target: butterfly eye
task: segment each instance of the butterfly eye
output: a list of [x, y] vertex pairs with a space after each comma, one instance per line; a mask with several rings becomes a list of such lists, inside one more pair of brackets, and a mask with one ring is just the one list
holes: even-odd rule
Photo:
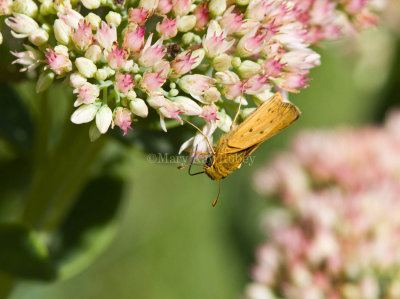
[[213, 164], [214, 160], [214, 156], [211, 156], [207, 158], [206, 162], [206, 166], [211, 167]]

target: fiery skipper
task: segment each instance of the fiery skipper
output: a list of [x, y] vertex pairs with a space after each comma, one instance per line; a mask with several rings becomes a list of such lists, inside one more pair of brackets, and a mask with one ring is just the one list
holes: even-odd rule
[[[249, 156], [266, 140], [290, 125], [300, 117], [301, 113], [299, 109], [294, 104], [283, 101], [283, 96], [279, 93], [275, 93], [272, 97], [262, 104], [239, 125], [234, 123], [230, 131], [221, 136], [215, 148], [210, 148], [213, 154], [207, 158], [206, 162], [203, 166], [203, 170], [211, 179], [219, 182], [241, 166], [243, 160]], [[213, 202], [213, 207], [217, 203], [219, 191], [217, 197]]]

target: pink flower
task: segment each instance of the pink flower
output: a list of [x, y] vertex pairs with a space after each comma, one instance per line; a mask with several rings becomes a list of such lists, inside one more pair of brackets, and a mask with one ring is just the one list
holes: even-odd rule
[[202, 102], [204, 101], [203, 96], [204, 92], [213, 86], [215, 82], [215, 79], [210, 77], [198, 74], [194, 74], [196, 75], [186, 75], [179, 80], [178, 83], [179, 87], [185, 92], [189, 94], [194, 98]]
[[246, 57], [251, 56], [258, 53], [263, 49], [265, 36], [259, 32], [256, 32], [256, 28], [255, 28], [247, 34], [240, 39], [236, 50], [237, 54], [242, 57]]
[[281, 83], [281, 88], [295, 93], [300, 92], [296, 89], [303, 88], [308, 86], [310, 86], [304, 82], [306, 82], [310, 80], [310, 79], [305, 78], [308, 74], [309, 73], [302, 74], [290, 73], [286, 73], [283, 79], [284, 80], [282, 84]]
[[177, 23], [176, 19], [172, 19], [172, 16], [170, 19], [166, 18], [165, 17], [162, 23], [157, 23], [156, 29], [163, 39], [169, 39], [177, 35], [178, 31], [177, 27]]
[[186, 53], [188, 52], [182, 52], [171, 62], [172, 72], [173, 76], [178, 77], [190, 71], [192, 66], [196, 61], [198, 57], [198, 56], [192, 58], [192, 52]]
[[150, 71], [146, 71], [143, 75], [143, 78], [141, 82], [141, 87], [145, 89], [149, 94], [153, 93], [155, 91], [163, 85], [167, 79], [167, 78], [160, 77], [161, 73], [162, 72], [156, 73], [151, 73]]
[[73, 31], [72, 35], [72, 39], [75, 44], [80, 50], [84, 50], [86, 49], [92, 44], [93, 40], [93, 35], [90, 23], [87, 23], [84, 19], [78, 26], [78, 28]]
[[342, 0], [342, 5], [343, 3], [346, 10], [346, 11], [352, 14], [354, 14], [358, 13], [367, 5], [370, 0]]
[[229, 84], [224, 84], [223, 87], [223, 92], [225, 96], [228, 100], [232, 100], [240, 96], [244, 93], [245, 88], [244, 87], [244, 83], [240, 81], [235, 83]]
[[127, 51], [123, 47], [119, 48], [117, 44], [114, 44], [111, 51], [107, 56], [107, 60], [110, 67], [115, 70], [118, 70], [124, 67], [128, 57], [128, 55]]
[[197, 6], [193, 14], [195, 17], [196, 15], [197, 22], [196, 20], [195, 30], [203, 30], [205, 27], [209, 22], [210, 18], [210, 14], [208, 8], [208, 6], [203, 2]]
[[116, 125], [120, 127], [124, 132], [124, 136], [125, 135], [127, 134], [127, 130], [130, 129], [132, 130], [131, 123], [132, 122], [131, 117], [131, 112], [130, 110], [126, 108], [119, 107], [114, 110], [112, 128]]
[[218, 34], [213, 29], [210, 25], [207, 30], [207, 34], [203, 37], [202, 45], [209, 57], [213, 57], [217, 56], [217, 55], [225, 52], [231, 48], [235, 41], [234, 40], [228, 41], [226, 39], [226, 33], [222, 32]]
[[152, 36], [152, 34], [150, 34], [149, 38], [148, 38], [144, 47], [140, 54], [139, 61], [140, 64], [145, 67], [149, 67], [154, 65], [158, 62], [162, 60], [166, 53], [166, 51], [162, 45], [162, 39], [159, 39], [155, 44], [151, 46]]
[[114, 85], [117, 91], [118, 91], [126, 95], [135, 85], [135, 83], [132, 76], [128, 74], [117, 73], [115, 76], [116, 81], [115, 81]]
[[57, 14], [57, 15], [60, 19], [64, 21], [64, 23], [74, 29], [78, 29], [79, 26], [84, 20], [83, 16], [78, 12], [75, 10], [66, 8], [65, 11], [66, 14], [58, 13]]
[[192, 0], [172, 0], [172, 10], [176, 17], [177, 16], [183, 16], [188, 14], [189, 13], [192, 2]]
[[255, 75], [246, 80], [244, 85], [245, 93], [250, 94], [258, 94], [271, 87], [267, 82], [267, 75], [261, 75], [263, 76], [257, 75]]
[[75, 107], [79, 106], [83, 104], [90, 104], [94, 102], [99, 96], [100, 92], [99, 88], [95, 85], [87, 82], [80, 87], [75, 89], [73, 93], [78, 93], [78, 99], [75, 101], [74, 105]]
[[127, 49], [132, 53], [134, 54], [138, 54], [142, 48], [144, 44], [145, 29], [146, 28], [137, 26], [135, 29], [129, 29], [125, 31], [123, 47]]
[[148, 15], [148, 11], [144, 9], [141, 7], [139, 8], [130, 8], [129, 11], [129, 22], [135, 23], [141, 26], [143, 26], [147, 19]]
[[20, 70], [22, 72], [26, 71], [33, 70], [39, 66], [43, 57], [43, 54], [32, 47], [27, 45], [24, 45], [27, 51], [21, 52], [11, 52], [11, 54], [18, 58], [12, 62], [12, 64], [16, 64], [16, 63], [21, 65], [25, 67]]
[[170, 12], [172, 8], [172, 4], [171, 0], [159, 0], [159, 1], [156, 12], [161, 15], [165, 15], [169, 13]]
[[179, 121], [182, 125], [183, 122], [179, 115], [180, 114], [182, 113], [173, 102], [167, 99], [165, 99], [164, 104], [161, 108], [159, 108], [160, 117], [160, 121], [162, 129], [166, 132], [167, 131], [164, 119], [164, 117], [175, 119]]
[[55, 53], [53, 49], [49, 48], [45, 52], [47, 63], [51, 70], [53, 70], [57, 75], [61, 75], [65, 73], [70, 71], [72, 67], [72, 64], [69, 58], [68, 53]]
[[218, 116], [217, 115], [218, 111], [218, 107], [214, 105], [206, 105], [202, 107], [202, 111], [201, 116], [203, 118], [208, 122], [211, 123], [212, 120], [218, 120]]
[[264, 72], [267, 76], [277, 78], [282, 71], [283, 71], [282, 67], [283, 69], [284, 64], [273, 58], [267, 60], [261, 65]]
[[227, 9], [222, 17], [219, 21], [219, 23], [224, 31], [229, 35], [238, 32], [243, 24], [246, 22], [242, 20], [243, 18], [243, 14], [241, 13], [233, 13], [233, 9], [236, 7], [232, 6]]
[[101, 46], [108, 51], [110, 51], [113, 45], [117, 40], [117, 32], [116, 27], [112, 24], [111, 23], [111, 27], [106, 23], [102, 20], [101, 26], [102, 27], [97, 30], [96, 36], [96, 40], [100, 45]]
[[311, 49], [305, 48], [301, 49], [293, 50], [283, 54], [281, 57], [281, 62], [285, 65], [285, 69], [291, 72], [301, 73], [308, 72], [308, 70], [316, 66], [320, 65], [320, 55], [311, 50]]

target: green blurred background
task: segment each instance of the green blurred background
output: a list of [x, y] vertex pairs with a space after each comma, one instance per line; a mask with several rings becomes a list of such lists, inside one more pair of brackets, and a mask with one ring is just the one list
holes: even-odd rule
[[[254, 251], [261, 237], [259, 230], [259, 217], [269, 202], [252, 191], [252, 176], [256, 170], [289, 144], [291, 137], [302, 129], [366, 124], [380, 121], [388, 109], [399, 102], [400, 45], [396, 35], [385, 29], [375, 29], [364, 32], [361, 36], [344, 41], [323, 44], [315, 50], [321, 54], [323, 64], [311, 72], [310, 87], [290, 99], [302, 109], [302, 117], [294, 125], [265, 143], [255, 154], [255, 164], [241, 168], [222, 182], [221, 195], [217, 206], [212, 209], [211, 204], [217, 193], [217, 184], [204, 176], [189, 177], [185, 171], [177, 171], [176, 165], [150, 163], [139, 146], [121, 145], [120, 140], [109, 137], [106, 149], [97, 157], [105, 162], [91, 170], [91, 177], [98, 177], [91, 188], [84, 189], [92, 200], [85, 205], [75, 206], [76, 218], [71, 216], [62, 224], [63, 238], [54, 237], [52, 243], [54, 248], [62, 244], [80, 243], [63, 258], [64, 272], [60, 279], [42, 282], [31, 279], [18, 279], [0, 271], [0, 286], [11, 291], [9, 299], [118, 298], [167, 298], [211, 298], [215, 299], [238, 298], [249, 280], [249, 270], [253, 260]], [[23, 179], [21, 185], [16, 184], [13, 190], [4, 194], [0, 201], [2, 222], [18, 217], [18, 210], [24, 203], [17, 192], [24, 184]], [[31, 95], [31, 87], [24, 82], [10, 85], [2, 85], [0, 92], [2, 100], [16, 90], [23, 100]], [[0, 161], [9, 161], [13, 156], [8, 144], [2, 141], [0, 145]], [[80, 220], [94, 217], [93, 224], [85, 235], [80, 236]], [[59, 175], [45, 186], [50, 190], [68, 169], [68, 156], [58, 158], [67, 160]], [[20, 179], [30, 170], [21, 162], [12, 166]], [[112, 211], [112, 219], [106, 215], [95, 218], [105, 210]], [[11, 175], [7, 168], [0, 170], [2, 178]], [[32, 112], [37, 108], [22, 100]], [[46, 241], [46, 236], [39, 235], [39, 239]], [[60, 97], [58, 90], [52, 97]], [[177, 152], [177, 148], [168, 148], [173, 152]], [[113, 178], [116, 183], [108, 185]], [[29, 142], [25, 150], [30, 151]], [[25, 130], [30, 130], [27, 123]]]

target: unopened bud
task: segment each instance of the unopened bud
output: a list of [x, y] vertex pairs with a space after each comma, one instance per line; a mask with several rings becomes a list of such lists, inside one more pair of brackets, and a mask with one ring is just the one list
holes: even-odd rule
[[0, 46], [3, 42], [3, 36], [1, 32], [0, 33]]
[[56, 12], [55, 7], [54, 9], [53, 1], [51, 0], [45, 0], [41, 3], [40, 8], [40, 14], [44, 16], [51, 14], [55, 14]]
[[127, 94], [126, 96], [128, 100], [132, 100], [136, 99], [137, 96], [135, 91], [134, 90], [130, 90]]
[[103, 105], [98, 111], [96, 114], [96, 125], [100, 133], [102, 134], [106, 133], [111, 124], [112, 120], [112, 115], [113, 115], [112, 111], [107, 105]]
[[203, 97], [205, 102], [209, 104], [210, 104], [217, 101], [221, 98], [221, 94], [220, 93], [216, 87], [212, 87], [208, 89], [204, 92], [204, 93]]
[[89, 59], [82, 57], [80, 57], [75, 60], [75, 64], [78, 70], [83, 76], [87, 78], [91, 78], [95, 76], [97, 69], [96, 65]]
[[89, 13], [85, 18], [86, 21], [91, 24], [92, 30], [96, 30], [100, 27], [101, 19], [99, 16], [93, 13]]
[[108, 78], [108, 74], [106, 70], [104, 69], [98, 69], [95, 75], [95, 78], [100, 81], [104, 81]]
[[68, 44], [70, 39], [71, 33], [71, 29], [65, 22], [60, 19], [56, 19], [54, 23], [54, 32], [56, 40], [62, 44]]
[[45, 70], [47, 71], [42, 72], [39, 77], [36, 86], [36, 92], [39, 93], [45, 91], [52, 83], [55, 77], [55, 74], [49, 70]]
[[70, 82], [71, 86], [75, 88], [79, 88], [88, 81], [87, 80], [87, 79], [83, 77], [80, 73], [76, 72], [70, 75]]
[[157, 0], [141, 0], [139, 6], [148, 11], [152, 11], [156, 9], [158, 5], [159, 1]]
[[12, 8], [14, 13], [20, 13], [26, 15], [30, 17], [35, 17], [38, 11], [38, 7], [34, 1], [30, 0], [14, 0]]
[[88, 9], [95, 9], [99, 8], [101, 3], [100, 0], [81, 0], [81, 2], [83, 5], [84, 6]]
[[231, 63], [234, 68], [239, 68], [239, 67], [241, 64], [241, 59], [239, 57], [235, 57], [233, 58]]
[[191, 30], [195, 27], [197, 19], [196, 18], [194, 15], [188, 15], [181, 17], [177, 22], [177, 26], [179, 31], [182, 32], [187, 32]]
[[246, 79], [249, 78], [254, 75], [258, 74], [261, 70], [261, 66], [257, 63], [249, 60], [246, 60], [242, 62], [238, 69], [239, 74], [241, 77]]
[[98, 110], [98, 106], [94, 104], [85, 104], [83, 105], [82, 105], [76, 110], [74, 112], [71, 116], [71, 122], [78, 124], [87, 123], [93, 120], [95, 117]]
[[147, 117], [148, 113], [148, 108], [144, 100], [140, 99], [141, 98], [137, 98], [131, 101], [130, 101], [129, 105], [131, 112], [139, 116], [144, 118]]
[[110, 24], [114, 24], [116, 28], [117, 27], [121, 24], [121, 15], [115, 12], [111, 11], [106, 15], [106, 21]]
[[223, 14], [225, 12], [226, 8], [226, 0], [211, 0], [208, 5], [210, 13], [214, 16], [219, 16]]
[[44, 44], [48, 41], [49, 37], [48, 33], [43, 29], [41, 28], [39, 28], [37, 29], [29, 35], [29, 41], [31, 41], [34, 45], [39, 46], [43, 45]]
[[96, 45], [91, 45], [85, 53], [85, 57], [96, 63], [96, 62], [100, 60], [102, 56], [102, 52], [100, 46]]
[[227, 115], [223, 109], [222, 111], [217, 113], [218, 118], [217, 122], [217, 126], [223, 131], [225, 132], [229, 132], [232, 124], [232, 120], [230, 116], [228, 114]]
[[202, 112], [202, 108], [195, 102], [194, 101], [187, 97], [182, 96], [178, 96], [178, 97], [171, 98], [181, 112], [186, 115], [200, 115]]
[[231, 65], [231, 58], [228, 54], [224, 53], [222, 53], [213, 59], [213, 67], [214, 67], [216, 71], [225, 71], [229, 69]]
[[233, 72], [229, 71], [224, 71], [226, 72], [217, 72], [214, 76], [218, 83], [225, 84], [234, 84], [240, 81], [240, 80], [237, 74]]
[[190, 32], [185, 33], [182, 37], [182, 42], [186, 45], [190, 45], [192, 43], [194, 35], [194, 33]]

